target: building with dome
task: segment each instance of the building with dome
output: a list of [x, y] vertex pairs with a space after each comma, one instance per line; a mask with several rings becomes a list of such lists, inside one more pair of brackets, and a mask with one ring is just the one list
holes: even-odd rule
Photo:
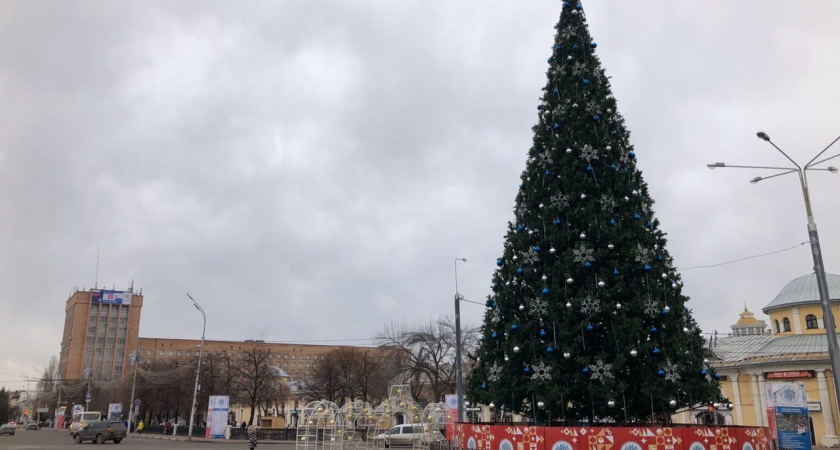
[[[812, 439], [815, 444], [826, 446], [840, 445], [837, 432], [840, 428], [840, 414], [833, 382], [821, 304], [815, 274], [811, 273], [790, 281], [762, 311], [769, 316], [769, 326], [762, 320], [758, 320], [746, 307], [732, 328], [732, 334], [724, 337], [713, 335], [708, 342], [709, 364], [720, 374], [723, 394], [731, 402], [718, 408], [710, 419], [708, 411], [693, 411], [692, 422], [714, 422], [738, 425], [768, 426], [764, 393], [767, 383], [787, 381], [803, 382], [806, 387]], [[840, 275], [826, 274], [832, 313], [840, 320]]]

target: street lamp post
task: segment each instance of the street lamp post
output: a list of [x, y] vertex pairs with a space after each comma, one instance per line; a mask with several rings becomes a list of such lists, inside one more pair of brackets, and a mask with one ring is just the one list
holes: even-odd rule
[[464, 395], [463, 389], [462, 370], [461, 340], [460, 319], [460, 302], [464, 297], [458, 292], [457, 269], [457, 265], [458, 261], [467, 262], [466, 258], [454, 258], [455, 278], [455, 304], [456, 348], [456, 384], [457, 410], [458, 422], [465, 422]]
[[836, 155], [815, 161], [840, 139], [839, 137], [833, 141], [803, 167], [798, 164], [774, 143], [766, 133], [758, 132], [757, 137], [769, 143], [792, 163], [795, 167], [740, 166], [734, 166], [719, 162], [706, 165], [709, 169], [722, 168], [739, 168], [781, 170], [781, 172], [766, 177], [756, 177], [750, 180], [753, 185], [760, 181], [796, 172], [798, 175], [804, 199], [808, 223], [808, 231], [819, 294], [823, 312], [830, 361], [835, 391], [840, 393], [840, 350], [836, 336], [834, 316], [831, 310], [829, 294], [817, 227], [813, 217], [806, 172], [810, 170], [837, 173], [838, 169], [832, 166], [825, 168], [815, 168], [814, 166], [835, 158], [840, 157], [840, 152]]
[[194, 387], [194, 392], [190, 416], [188, 435], [187, 439], [191, 441], [194, 424], [194, 419], [197, 402], [197, 396], [200, 384], [200, 375], [202, 355], [206, 328], [206, 314], [198, 303], [188, 293], [186, 294], [192, 302], [194, 306], [203, 316], [203, 325], [201, 341], [199, 352], [198, 365], [196, 371], [196, 379]]

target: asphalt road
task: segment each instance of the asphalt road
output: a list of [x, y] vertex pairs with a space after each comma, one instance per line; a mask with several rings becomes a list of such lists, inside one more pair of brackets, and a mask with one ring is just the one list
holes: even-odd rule
[[[64, 430], [52, 430], [46, 429], [34, 431], [18, 429], [14, 436], [0, 436], [0, 450], [33, 450], [37, 449], [56, 450], [79, 450], [86, 449], [93, 444], [86, 442], [82, 444], [77, 444], [72, 440], [68, 431]], [[117, 450], [125, 448], [130, 449], [171, 450], [182, 449], [248, 449], [247, 441], [242, 440], [234, 441], [192, 442], [132, 437], [128, 437], [119, 444], [108, 442], [102, 445]], [[294, 443], [271, 444], [267, 443], [260, 443], [257, 449], [266, 448], [273, 450], [294, 450]], [[93, 449], [100, 449], [103, 447], [98, 445]]]

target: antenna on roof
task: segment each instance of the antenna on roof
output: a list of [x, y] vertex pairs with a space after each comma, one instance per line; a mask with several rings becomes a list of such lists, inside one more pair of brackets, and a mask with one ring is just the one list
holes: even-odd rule
[[95, 290], [98, 286], [98, 275], [100, 259], [100, 244], [97, 244], [96, 261], [95, 280], [95, 284], [94, 288]]

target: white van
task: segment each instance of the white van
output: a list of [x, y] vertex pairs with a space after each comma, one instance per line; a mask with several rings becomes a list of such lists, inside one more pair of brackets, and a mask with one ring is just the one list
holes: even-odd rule
[[101, 412], [83, 412], [73, 415], [69, 428], [71, 434], [76, 432], [79, 429], [90, 423], [98, 421], [101, 419]]

